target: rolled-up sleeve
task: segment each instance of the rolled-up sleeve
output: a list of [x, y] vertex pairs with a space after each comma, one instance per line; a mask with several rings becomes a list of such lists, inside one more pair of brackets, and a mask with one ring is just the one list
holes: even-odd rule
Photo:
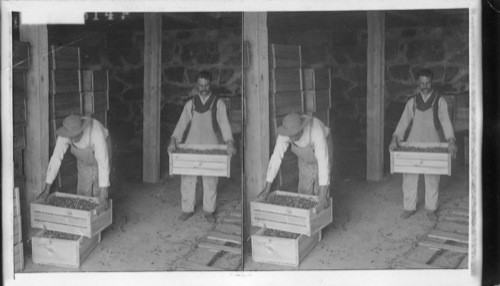
[[317, 161], [318, 167], [318, 182], [320, 186], [326, 186], [330, 184], [330, 168], [328, 152], [328, 147], [324, 132], [320, 125], [315, 124], [311, 132], [311, 140], [314, 146], [314, 153]]
[[91, 145], [94, 151], [94, 154], [97, 162], [98, 168], [99, 186], [100, 188], [109, 187], [110, 184], [109, 179], [110, 168], [109, 167], [109, 156], [106, 142], [105, 133], [105, 129], [98, 124], [94, 124], [93, 128], [91, 130], [92, 133], [91, 138]]
[[185, 105], [182, 112], [178, 122], [171, 137], [175, 138], [177, 142], [181, 142], [182, 139], [185, 131], [190, 122], [192, 118], [191, 110], [192, 108], [192, 100], [189, 100]]
[[61, 163], [67, 150], [70, 143], [68, 138], [66, 138], [58, 136], [56, 140], [56, 143], [51, 157], [49, 162], [46, 174], [46, 183], [48, 184], [52, 184], [59, 171]]
[[290, 143], [290, 141], [289, 137], [285, 136], [278, 135], [277, 138], [275, 147], [272, 155], [269, 162], [268, 167], [267, 173], [266, 180], [268, 183], [272, 183], [274, 180], [280, 168], [284, 154], [288, 147]]
[[413, 117], [414, 113], [413, 108], [414, 102], [414, 98], [411, 98], [407, 103], [394, 133], [393, 132], [393, 136], [397, 136], [400, 141], [404, 139], [404, 135]]
[[234, 141], [232, 133], [227, 115], [226, 106], [223, 100], [218, 100], [217, 105], [217, 114], [216, 112], [217, 121], [219, 125], [223, 140], [227, 143], [229, 141]]
[[448, 110], [448, 106], [447, 102], [445, 98], [441, 97], [438, 103], [438, 117], [440, 121], [443, 131], [446, 140], [455, 139], [454, 133], [451, 121], [449, 115]]

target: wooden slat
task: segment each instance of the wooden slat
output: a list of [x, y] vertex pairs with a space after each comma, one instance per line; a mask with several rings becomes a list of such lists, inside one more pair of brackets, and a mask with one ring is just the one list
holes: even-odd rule
[[301, 55], [301, 46], [287, 45], [271, 44], [270, 53], [271, 51], [270, 61], [272, 68], [299, 68], [302, 66]]
[[467, 209], [452, 209], [451, 212], [456, 215], [463, 216], [467, 216], [468, 218], [469, 214], [469, 210]]
[[457, 222], [468, 223], [469, 219], [468, 217], [456, 215], [454, 215], [448, 214], [444, 216], [444, 218], [445, 220]]
[[241, 244], [241, 237], [239, 236], [234, 235], [230, 235], [218, 232], [213, 231], [209, 233], [207, 237], [210, 239], [218, 240], [222, 241], [231, 242], [237, 244]]
[[82, 70], [82, 89], [84, 92], [99, 91], [104, 91], [109, 89], [108, 78], [108, 70]]
[[440, 243], [428, 241], [423, 241], [419, 242], [419, 246], [420, 245], [436, 249], [443, 249], [456, 252], [464, 253], [468, 253], [468, 247], [466, 246], [461, 246], [451, 245], [443, 243]]
[[448, 232], [447, 232], [436, 230], [435, 229], [431, 231], [428, 236], [431, 237], [441, 238], [442, 239], [455, 241], [463, 243], [468, 243], [468, 235], [464, 235]]
[[228, 246], [220, 245], [207, 242], [203, 242], [199, 244], [198, 247], [205, 248], [216, 251], [223, 251], [236, 254], [241, 254], [241, 249], [239, 248], [232, 247]]
[[143, 141], [143, 182], [157, 183], [160, 178], [160, 124], [161, 79], [162, 69], [160, 63], [161, 63], [162, 33], [162, 15], [157, 13], [146, 13], [144, 16], [144, 29], [145, 33], [144, 48], [144, 100]]
[[218, 221], [221, 222], [232, 223], [241, 224], [242, 220], [243, 219], [236, 217], [232, 217], [232, 216], [230, 217], [222, 217], [218, 218]]
[[50, 91], [52, 94], [65, 93], [77, 93], [81, 92], [81, 85], [80, 70], [51, 70], [50, 75]]
[[469, 229], [469, 225], [467, 224], [460, 223], [447, 221], [444, 220], [439, 222], [436, 228], [443, 231], [452, 232], [456, 232], [462, 234], [468, 234]]

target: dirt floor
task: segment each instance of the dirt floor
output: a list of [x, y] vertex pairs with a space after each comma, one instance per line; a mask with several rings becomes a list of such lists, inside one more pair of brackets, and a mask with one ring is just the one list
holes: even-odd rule
[[[142, 155], [141, 150], [133, 149], [127, 151], [123, 150], [116, 153], [115, 166], [121, 166], [115, 169], [110, 196], [113, 200], [113, 224], [102, 232], [102, 241], [78, 269], [33, 264], [31, 256], [31, 246], [25, 247], [25, 272], [108, 271], [168, 271], [176, 269], [176, 262], [189, 252], [196, 244], [213, 226], [204, 219], [202, 208], [201, 180], [198, 184], [196, 214], [185, 222], [180, 222], [177, 218], [180, 214], [180, 177], [164, 175], [161, 182], [157, 184], [148, 184], [142, 183]], [[232, 164], [232, 179], [223, 178], [219, 180], [217, 206], [221, 208], [224, 204], [240, 200], [241, 196], [240, 170], [237, 165]], [[166, 162], [162, 160], [162, 167]]]
[[[427, 217], [424, 208], [424, 189], [422, 176], [419, 182], [419, 196], [416, 214], [405, 221], [398, 217], [403, 210], [402, 174], [386, 175], [382, 182], [368, 182], [364, 180], [364, 169], [345, 161], [340, 160], [342, 167], [337, 173], [339, 178], [335, 184], [332, 194], [334, 201], [333, 223], [323, 230], [323, 238], [304, 259], [298, 267], [283, 266], [272, 264], [257, 263], [252, 261], [251, 253], [246, 253], [244, 257], [245, 270], [279, 270], [302, 269], [392, 269], [396, 260], [408, 252], [420, 238], [427, 234], [435, 225]], [[439, 204], [440, 209], [459, 205], [464, 206], [468, 195], [468, 166], [454, 164], [452, 176], [441, 176]], [[361, 162], [362, 158], [358, 158], [355, 162]]]

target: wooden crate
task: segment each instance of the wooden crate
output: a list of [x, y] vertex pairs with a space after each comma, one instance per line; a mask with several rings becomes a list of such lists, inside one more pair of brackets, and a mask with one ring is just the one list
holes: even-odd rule
[[272, 93], [271, 96], [270, 101], [271, 115], [273, 118], [277, 117], [281, 117], [293, 112], [298, 113], [302, 113], [304, 109], [303, 97], [300, 91], [287, 91], [289, 92]]
[[26, 109], [25, 98], [20, 98], [14, 101], [13, 102], [13, 123], [25, 123], [26, 121]]
[[57, 46], [53, 45], [49, 47], [49, 69], [54, 70], [75, 70], [81, 68], [80, 49], [79, 47]]
[[[283, 206], [273, 205], [265, 202], [265, 198], [259, 198], [250, 203], [251, 219], [252, 226], [263, 227], [302, 234], [310, 236], [326, 226], [332, 222], [332, 200], [330, 197], [330, 203], [328, 208], [322, 210], [318, 213], [315, 208], [309, 209], [302, 209]], [[277, 194], [281, 195], [301, 197], [319, 202], [319, 197], [281, 191], [275, 191], [270, 194], [272, 196]]]
[[82, 93], [65, 93], [63, 94], [53, 94], [49, 96], [49, 118], [52, 119], [56, 118], [65, 117], [71, 114], [81, 114], [83, 105], [82, 100]]
[[83, 70], [82, 73], [82, 88], [84, 92], [98, 91], [102, 91], [110, 89], [109, 88], [108, 81], [108, 71], [106, 70]]
[[331, 123], [330, 120], [330, 109], [326, 109], [324, 110], [319, 110], [315, 112], [310, 111], [306, 112], [307, 115], [315, 117], [321, 121], [325, 126], [329, 127]]
[[32, 242], [32, 256], [34, 264], [55, 265], [53, 266], [79, 268], [83, 262], [99, 243], [101, 234], [100, 232], [89, 238], [81, 236], [76, 240], [67, 240], [43, 237], [43, 235], [46, 230], [41, 230], [36, 235], [31, 238]]
[[330, 109], [332, 105], [331, 100], [331, 94], [330, 89], [325, 89], [321, 90], [306, 90], [302, 93], [304, 94], [305, 112], [310, 111], [315, 112], [321, 110], [325, 110]]
[[67, 93], [78, 93], [82, 91], [81, 84], [81, 79], [80, 70], [50, 70], [49, 92], [52, 94]]
[[100, 91], [83, 92], [83, 114], [91, 114], [95, 113], [109, 110], [109, 94], [108, 90], [104, 90]]
[[25, 124], [23, 123], [17, 123], [13, 125], [13, 148], [16, 149], [24, 149], [26, 145], [25, 146], [26, 142], [25, 136], [26, 138], [25, 129]]
[[14, 246], [14, 272], [19, 272], [23, 270], [24, 266], [24, 254], [23, 243], [21, 242], [15, 245]]
[[271, 68], [298, 68], [302, 67], [301, 58], [302, 60], [301, 51], [301, 46], [285, 45], [271, 44], [270, 51], [271, 56], [270, 57]]
[[[31, 203], [30, 209], [31, 213], [31, 227], [36, 228], [40, 228], [85, 236], [90, 238], [112, 224], [112, 200], [110, 200], [110, 205], [108, 210], [104, 210], [104, 206], [100, 206], [91, 211], [86, 211], [59, 207], [48, 205], [43, 202], [43, 198]], [[98, 203], [98, 198], [81, 196], [57, 192], [50, 195], [49, 199], [54, 196], [61, 197], [77, 198], [95, 202]]]
[[[426, 174], [447, 175], [451, 175], [451, 153], [414, 152], [391, 151], [390, 154], [391, 166], [390, 164], [391, 173], [403, 173]], [[448, 148], [448, 143], [414, 143], [402, 142], [400, 146], [409, 147], [429, 148], [436, 147]]]
[[13, 69], [29, 69], [30, 65], [30, 46], [28, 42], [22, 42], [14, 41], [13, 44], [13, 50], [12, 59]]
[[315, 69], [312, 68], [308, 69], [303, 69], [304, 87], [305, 90], [310, 90], [331, 89], [331, 82], [330, 69], [326, 68], [317, 68]]
[[[174, 153], [169, 153], [169, 175], [182, 175], [207, 176], [230, 177], [230, 163], [231, 157], [226, 154], [196, 154]], [[179, 144], [178, 148], [185, 148], [201, 150], [211, 150], [209, 149], [228, 150], [226, 145], [191, 144]]]
[[252, 250], [252, 260], [261, 263], [268, 263], [293, 266], [297, 267], [300, 263], [321, 239], [321, 229], [310, 236], [308, 236], [301, 234], [298, 238], [294, 239], [264, 236], [265, 227], [264, 227], [251, 236]]
[[108, 120], [107, 117], [107, 111], [102, 111], [91, 114], [91, 117], [97, 120], [105, 127], [107, 127]]
[[289, 91], [298, 91], [302, 90], [301, 79], [301, 69], [295, 68], [293, 69], [271, 69], [271, 83], [272, 87], [271, 91], [275, 93]]
[[14, 99], [17, 97], [25, 98], [26, 96], [26, 78], [25, 71], [21, 70], [13, 70], [13, 95]]

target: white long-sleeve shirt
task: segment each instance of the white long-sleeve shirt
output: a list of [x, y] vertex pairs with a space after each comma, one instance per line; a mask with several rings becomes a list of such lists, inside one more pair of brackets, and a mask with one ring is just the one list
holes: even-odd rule
[[[455, 139], [452, 124], [448, 112], [448, 105], [446, 100], [444, 97], [440, 97], [438, 104], [438, 117], [446, 140]], [[400, 141], [402, 141], [405, 133], [410, 123], [414, 116], [414, 104], [415, 98], [413, 97], [408, 100], [400, 120], [393, 135], [393, 136], [397, 136]], [[427, 95], [422, 94], [422, 97], [425, 103], [428, 100], [432, 93]]]
[[[219, 126], [224, 142], [234, 141], [232, 133], [227, 115], [226, 106], [223, 100], [219, 99], [217, 103], [217, 108], [216, 115]], [[182, 112], [178, 122], [171, 137], [175, 138], [177, 142], [181, 142], [184, 133], [192, 118], [193, 100], [189, 100], [185, 105]], [[203, 104], [208, 100], [209, 96], [203, 97], [199, 96]], [[206, 112], [211, 112], [210, 110]]]
[[[311, 143], [318, 166], [318, 182], [320, 186], [326, 186], [330, 184], [330, 165], [328, 153], [328, 147], [326, 139], [330, 131], [323, 123], [315, 118], [313, 118], [312, 129], [311, 128], [311, 124], [307, 124], [303, 130], [302, 136], [299, 140], [293, 142], [299, 147], [305, 147]], [[278, 134], [274, 150], [269, 162], [266, 181], [269, 183], [273, 182], [280, 168], [284, 154], [291, 143], [290, 137], [279, 135]]]
[[[110, 173], [108, 152], [106, 144], [106, 139], [109, 135], [108, 131], [98, 120], [93, 119], [92, 123], [84, 129], [82, 137], [79, 142], [73, 143], [73, 145], [80, 149], [88, 148], [89, 144], [94, 153], [98, 166], [99, 186], [102, 188], [110, 186], [109, 177], [109, 171]], [[49, 163], [46, 175], [46, 184], [52, 184], [59, 171], [62, 160], [69, 146], [72, 144], [69, 138], [58, 136], [56, 142], [52, 156]]]

